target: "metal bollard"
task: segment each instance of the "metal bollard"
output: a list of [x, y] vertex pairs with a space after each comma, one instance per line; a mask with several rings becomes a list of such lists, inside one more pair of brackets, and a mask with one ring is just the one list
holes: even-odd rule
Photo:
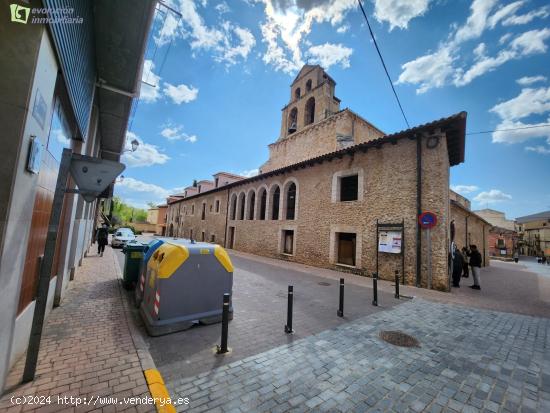
[[399, 287], [399, 271], [397, 270], [395, 270], [395, 298], [398, 299], [400, 298]]
[[293, 286], [289, 285], [288, 288], [288, 296], [287, 317], [287, 323], [284, 330], [286, 334], [292, 334], [294, 331], [292, 327], [292, 323], [293, 301]]
[[340, 278], [339, 297], [339, 308], [337, 312], [337, 316], [342, 317], [343, 317], [344, 301], [344, 278]]
[[222, 326], [221, 345], [217, 349], [217, 354], [223, 354], [228, 352], [228, 346], [227, 348], [228, 338], [228, 331], [229, 313], [230, 293], [225, 293], [223, 297], [222, 320]]
[[374, 306], [378, 306], [378, 302], [377, 285], [378, 274], [375, 271], [373, 274], [373, 298], [372, 305]]

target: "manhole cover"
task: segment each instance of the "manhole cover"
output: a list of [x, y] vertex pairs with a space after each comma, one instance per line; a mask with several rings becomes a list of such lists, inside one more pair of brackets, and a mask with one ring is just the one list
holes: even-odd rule
[[419, 341], [415, 338], [411, 336], [400, 331], [381, 331], [379, 335], [381, 339], [393, 345], [404, 347], [420, 347]]
[[331, 284], [327, 282], [319, 282], [318, 285], [325, 286], [330, 286]]

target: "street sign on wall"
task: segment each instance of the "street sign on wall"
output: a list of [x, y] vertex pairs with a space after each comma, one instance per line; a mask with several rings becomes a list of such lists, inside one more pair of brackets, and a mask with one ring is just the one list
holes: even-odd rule
[[437, 225], [437, 217], [434, 213], [427, 211], [419, 215], [418, 220], [418, 221], [420, 225], [423, 229], [428, 229], [432, 228]]

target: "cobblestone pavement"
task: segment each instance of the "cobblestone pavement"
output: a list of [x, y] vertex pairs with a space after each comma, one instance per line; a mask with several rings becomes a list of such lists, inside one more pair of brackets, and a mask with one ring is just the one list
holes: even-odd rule
[[[546, 412], [550, 411], [550, 319], [469, 308], [416, 299], [384, 312], [380, 312], [232, 363], [192, 377], [184, 378], [168, 384], [171, 396], [189, 397], [192, 403], [182, 411], [202, 412], [264, 412], [303, 411], [365, 412], [369, 411], [414, 412]], [[382, 330], [400, 330], [420, 339], [421, 348], [396, 347], [381, 340], [378, 333]]]
[[[393, 294], [385, 292], [379, 292], [379, 307], [372, 306], [372, 289], [354, 285], [346, 285], [344, 318], [337, 317], [339, 289], [339, 282], [290, 270], [281, 271], [279, 267], [233, 256], [234, 271], [234, 317], [229, 326], [229, 345], [232, 349], [231, 354], [220, 358], [214, 354], [215, 345], [220, 343], [221, 325], [197, 326], [185, 331], [158, 337], [147, 337], [146, 342], [157, 367], [167, 382], [204, 372], [220, 366], [270, 349], [348, 322], [376, 312], [388, 309], [392, 306], [404, 302], [394, 299]], [[294, 310], [293, 325], [296, 334], [289, 336], [284, 333], [287, 305], [287, 288], [290, 283], [294, 286]], [[136, 322], [142, 324], [137, 315]]]
[[[106, 249], [103, 257], [98, 257], [92, 247], [92, 254], [83, 260], [83, 265], [79, 268], [60, 306], [51, 312], [45, 323], [39, 355], [35, 381], [17, 387], [3, 395], [0, 401], [0, 411], [27, 411], [34, 410], [42, 412], [73, 411], [85, 412], [90, 410], [108, 412], [125, 410], [129, 412], [156, 411], [153, 405], [136, 405], [122, 401], [122, 397], [145, 397], [150, 395], [129, 329], [117, 279], [116, 262], [110, 247]], [[97, 397], [116, 397], [121, 404], [103, 403], [97, 398], [93, 404], [76, 408], [69, 403], [59, 405], [57, 396], [88, 398]], [[51, 401], [40, 404], [13, 406], [10, 397], [19, 395], [32, 396], [51, 396]], [[13, 368], [8, 378], [8, 386], [13, 386], [20, 382], [24, 365], [24, 357]]]

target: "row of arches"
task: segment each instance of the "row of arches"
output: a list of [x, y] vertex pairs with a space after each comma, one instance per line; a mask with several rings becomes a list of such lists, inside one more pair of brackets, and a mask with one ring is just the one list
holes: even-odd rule
[[281, 220], [279, 219], [293, 220], [296, 218], [298, 189], [297, 182], [293, 179], [289, 179], [283, 186], [277, 183], [273, 184], [268, 188], [264, 185], [257, 190], [251, 189], [247, 192], [233, 193], [230, 199], [230, 213], [229, 218], [232, 220]]
[[[304, 117], [304, 126], [314, 123], [315, 119], [315, 101], [314, 97], [310, 97], [307, 101], [305, 106]], [[297, 129], [298, 114], [298, 110], [295, 106], [289, 113], [288, 124], [288, 128], [291, 133], [295, 132]]]

